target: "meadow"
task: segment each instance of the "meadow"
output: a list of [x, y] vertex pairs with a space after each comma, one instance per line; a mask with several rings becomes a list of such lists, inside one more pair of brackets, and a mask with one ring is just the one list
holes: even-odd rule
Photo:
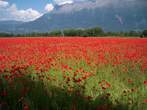
[[147, 110], [147, 38], [95, 38], [89, 37], [85, 38], [79, 37], [73, 38], [53, 37], [51, 38], [0, 38], [0, 110]]

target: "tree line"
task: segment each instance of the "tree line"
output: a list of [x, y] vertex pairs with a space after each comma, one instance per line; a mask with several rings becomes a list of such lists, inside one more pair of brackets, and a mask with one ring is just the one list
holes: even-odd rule
[[51, 36], [49, 37], [56, 36], [62, 36], [60, 37], [67, 36], [72, 36], [70, 37], [74, 36], [87, 37], [91, 36], [92, 37], [98, 37], [117, 36], [132, 37], [147, 37], [147, 30], [141, 31], [143, 32], [137, 31], [121, 32], [104, 32], [103, 29], [102, 29], [98, 27], [93, 27], [95, 28], [79, 29], [69, 29], [59, 30], [55, 30], [50, 32], [46, 32], [42, 33], [36, 32], [21, 34], [9, 33], [0, 33], [0, 37], [14, 37], [12, 36], [17, 37], [38, 37], [43, 36], [41, 37], [46, 37]]

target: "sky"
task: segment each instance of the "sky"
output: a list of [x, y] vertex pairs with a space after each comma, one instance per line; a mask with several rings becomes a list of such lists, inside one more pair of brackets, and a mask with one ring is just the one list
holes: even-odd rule
[[[36, 19], [42, 16], [43, 14], [52, 12], [53, 11], [54, 11], [56, 6], [60, 6], [60, 12], [65, 12], [73, 10], [77, 10], [85, 8], [86, 8], [104, 7], [110, 4], [117, 4], [123, 1], [123, 3], [125, 2], [130, 4], [135, 3], [143, 2], [147, 3], [146, 0], [0, 0], [0, 21], [7, 20], [27, 21], [31, 21]], [[67, 5], [68, 3], [68, 7]]]
[[0, 0], [0, 21], [5, 20], [9, 20], [26, 21], [31, 21], [36, 19], [43, 15], [44, 13], [52, 11], [54, 7], [53, 4], [54, 3], [50, 0]]

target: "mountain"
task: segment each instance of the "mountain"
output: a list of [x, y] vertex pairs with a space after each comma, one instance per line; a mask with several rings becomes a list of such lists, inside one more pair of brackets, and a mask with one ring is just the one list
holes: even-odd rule
[[[98, 26], [102, 28], [106, 31], [122, 31], [139, 30], [143, 30], [147, 28], [147, 14], [145, 14], [145, 9], [146, 11], [147, 7], [146, 5], [135, 5], [129, 6], [131, 5], [119, 6], [113, 6], [111, 5], [106, 7], [86, 8], [80, 9], [80, 10], [65, 12], [60, 11], [61, 9], [64, 10], [63, 7], [57, 7], [55, 11], [48, 13], [45, 14], [39, 18], [33, 21], [20, 23], [20, 22], [10, 22], [1, 23], [0, 21], [0, 30], [5, 32], [25, 33], [34, 32], [46, 32], [54, 30], [66, 29], [71, 28], [85, 28], [94, 27]], [[65, 4], [64, 8], [70, 7], [68, 3], [67, 7]]]
[[0, 32], [4, 32], [11, 33], [16, 31], [17, 26], [22, 24], [24, 22], [20, 21], [0, 21]]

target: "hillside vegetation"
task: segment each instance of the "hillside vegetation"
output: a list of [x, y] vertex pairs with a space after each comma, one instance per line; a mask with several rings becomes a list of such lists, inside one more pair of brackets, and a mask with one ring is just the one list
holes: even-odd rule
[[143, 32], [139, 31], [135, 31], [123, 32], [106, 32], [102, 29], [98, 27], [93, 27], [95, 28], [79, 29], [69, 29], [59, 30], [55, 30], [50, 32], [42, 33], [33, 32], [33, 33], [18, 34], [12, 33], [0, 33], [0, 37], [14, 37], [12, 36], [17, 37], [37, 37], [44, 36], [44, 37], [51, 36], [49, 37], [58, 36], [74, 36], [89, 37], [89, 36], [94, 37], [101, 37], [114, 36], [118, 37], [116, 36], [132, 37], [146, 37], [147, 35], [147, 30], [141, 31]]

